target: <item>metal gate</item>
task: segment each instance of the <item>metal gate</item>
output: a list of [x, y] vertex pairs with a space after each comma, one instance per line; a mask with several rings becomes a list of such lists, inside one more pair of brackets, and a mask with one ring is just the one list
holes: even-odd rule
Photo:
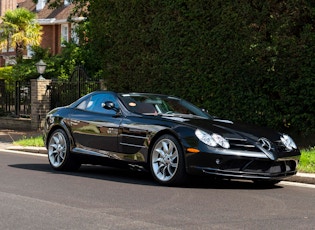
[[31, 85], [30, 81], [27, 81], [5, 82], [5, 80], [0, 80], [0, 115], [2, 116], [25, 117], [30, 117], [31, 111]]
[[64, 81], [56, 80], [52, 80], [51, 84], [48, 87], [50, 94], [51, 103], [50, 105], [51, 109], [62, 106], [68, 105], [70, 104], [84, 95], [93, 91], [100, 89], [100, 81], [92, 81], [88, 79], [90, 79], [83, 68], [84, 67], [78, 66], [75, 70], [69, 80]]

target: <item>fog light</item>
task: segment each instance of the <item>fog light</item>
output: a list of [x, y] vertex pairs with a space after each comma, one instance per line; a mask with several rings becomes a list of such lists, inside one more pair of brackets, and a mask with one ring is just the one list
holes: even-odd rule
[[220, 159], [216, 159], [216, 161], [215, 161], [217, 165], [221, 164], [221, 160]]

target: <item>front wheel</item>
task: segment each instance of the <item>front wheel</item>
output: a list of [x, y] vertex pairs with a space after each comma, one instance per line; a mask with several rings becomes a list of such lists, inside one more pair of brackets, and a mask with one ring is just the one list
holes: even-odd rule
[[49, 162], [53, 169], [62, 171], [71, 170], [76, 170], [80, 167], [80, 163], [75, 159], [73, 157], [70, 152], [70, 142], [68, 137], [64, 130], [61, 129], [57, 129], [50, 135], [47, 148], [48, 148], [48, 156]]
[[153, 176], [156, 181], [163, 185], [177, 185], [181, 184], [185, 181], [186, 177], [184, 158], [182, 149], [177, 139], [170, 135], [162, 135], [154, 144], [150, 156], [150, 169]]

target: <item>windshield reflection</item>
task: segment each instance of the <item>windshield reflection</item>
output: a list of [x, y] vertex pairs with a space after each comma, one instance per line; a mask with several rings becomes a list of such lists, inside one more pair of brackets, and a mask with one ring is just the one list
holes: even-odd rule
[[210, 115], [196, 106], [182, 99], [175, 97], [161, 95], [147, 94], [120, 94], [121, 99], [126, 108], [132, 112], [137, 113], [145, 115], [152, 115], [173, 116], [192, 117], [196, 116], [208, 119], [212, 118]]

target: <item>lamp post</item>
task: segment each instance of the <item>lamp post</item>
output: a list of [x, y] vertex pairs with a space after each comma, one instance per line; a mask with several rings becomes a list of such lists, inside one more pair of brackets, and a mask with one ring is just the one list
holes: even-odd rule
[[35, 64], [35, 65], [37, 69], [37, 71], [40, 75], [38, 78], [38, 80], [45, 80], [45, 79], [42, 75], [42, 73], [43, 75], [46, 69], [47, 64], [42, 60], [40, 60], [40, 61]]

